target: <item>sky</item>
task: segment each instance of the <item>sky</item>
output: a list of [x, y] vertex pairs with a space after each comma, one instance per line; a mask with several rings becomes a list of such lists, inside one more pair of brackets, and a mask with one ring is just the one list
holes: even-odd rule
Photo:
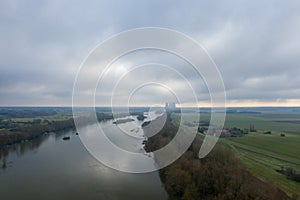
[[[72, 104], [72, 92], [77, 73], [90, 52], [100, 43], [117, 33], [135, 28], [150, 27], [159, 27], [171, 29], [184, 33], [195, 40], [204, 47], [217, 66], [223, 79], [227, 100], [227, 106], [300, 106], [300, 4], [298, 0], [292, 1], [261, 1], [257, 0], [249, 1], [180, 1], [168, 0], [162, 1], [156, 0], [148, 1], [136, 0], [116, 1], [112, 0], [102, 1], [81, 1], [51, 0], [38, 1], [2, 0], [0, 4], [0, 106], [68, 106]], [[140, 80], [144, 80], [150, 76], [161, 82], [176, 88], [176, 95], [160, 85], [151, 85], [136, 89], [132, 98], [132, 105], [153, 104], [158, 104], [165, 101], [173, 101], [178, 96], [190, 96], [185, 93], [187, 85], [175, 74], [164, 72], [167, 68], [152, 66], [143, 71], [148, 76], [141, 76], [141, 73], [133, 73], [122, 83], [114, 97], [119, 97], [130, 88], [134, 89], [133, 84], [141, 84]], [[172, 55], [161, 52], [146, 51], [138, 52], [118, 61], [113, 68], [111, 75], [106, 77], [107, 85], [114, 85], [117, 79], [110, 77], [128, 72], [128, 67], [153, 61], [170, 65], [183, 70], [188, 68], [187, 64]], [[191, 82], [198, 99], [198, 105], [207, 106], [210, 100], [205, 82], [200, 78], [187, 73], [186, 78]], [[112, 95], [112, 87], [101, 87], [96, 92], [96, 105], [106, 105]], [[195, 102], [187, 98], [181, 105], [194, 106]], [[83, 88], [80, 94], [84, 95], [88, 88]], [[122, 105], [123, 100], [119, 100], [115, 105]], [[86, 81], [90, 80], [87, 74]]]

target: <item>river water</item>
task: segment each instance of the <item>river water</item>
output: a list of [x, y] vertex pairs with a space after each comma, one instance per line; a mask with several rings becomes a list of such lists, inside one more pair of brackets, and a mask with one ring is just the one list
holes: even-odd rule
[[[105, 166], [93, 158], [87, 151], [81, 142], [80, 137], [74, 133], [76, 132], [71, 130], [58, 133], [51, 133], [42, 136], [37, 139], [14, 145], [1, 152], [2, 157], [0, 160], [1, 166], [4, 156], [6, 161], [6, 168], [0, 168], [0, 200], [37, 199], [49, 200], [58, 199], [136, 199], [167, 199], [167, 195], [163, 187], [159, 177], [158, 172], [154, 172], [143, 174], [133, 174], [120, 172]], [[116, 144], [122, 148], [137, 152], [142, 151], [141, 146], [143, 131], [140, 127], [141, 123], [134, 117], [135, 121], [122, 124], [120, 126], [129, 130], [132, 134], [136, 134], [136, 138], [131, 135], [122, 134], [121, 136], [119, 127], [113, 124], [111, 120], [101, 123], [108, 133], [108, 137]], [[96, 130], [96, 125], [90, 125], [82, 128], [81, 132], [85, 130], [92, 132]], [[66, 136], [70, 136], [70, 140], [61, 140]], [[146, 155], [144, 156], [148, 159], [154, 159]]]

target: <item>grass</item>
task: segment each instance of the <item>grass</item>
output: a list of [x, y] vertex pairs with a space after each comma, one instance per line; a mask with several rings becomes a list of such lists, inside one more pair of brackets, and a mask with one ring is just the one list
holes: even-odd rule
[[[296, 155], [299, 150], [300, 146], [298, 144], [298, 148], [289, 148], [288, 141], [283, 142], [279, 142], [276, 140], [287, 139], [285, 138], [275, 138], [279, 136], [253, 134], [251, 134], [242, 137], [226, 139], [221, 139], [221, 143], [230, 146], [236, 154], [250, 171], [259, 178], [264, 181], [270, 182], [290, 195], [295, 194], [300, 195], [300, 184], [296, 182], [292, 181], [288, 179], [283, 175], [275, 171], [283, 167], [291, 167], [300, 173], [300, 162], [299, 155]], [[273, 146], [269, 144], [274, 140], [277, 144]], [[252, 142], [254, 138], [256, 142]], [[299, 137], [297, 140], [299, 141]]]
[[[288, 179], [283, 175], [275, 171], [283, 167], [292, 167], [300, 174], [300, 124], [290, 123], [299, 119], [299, 115], [291, 114], [272, 114], [250, 115], [230, 114], [232, 115], [227, 115], [225, 126], [225, 128], [237, 127], [240, 128], [249, 128], [250, 124], [253, 124], [258, 131], [257, 133], [250, 133], [246, 136], [231, 138], [227, 138], [221, 139], [221, 143], [226, 144], [231, 148], [232, 148], [247, 168], [255, 175], [262, 180], [270, 182], [290, 195], [297, 194], [300, 198], [300, 183], [295, 182]], [[270, 130], [273, 134], [263, 134], [261, 133], [266, 130]], [[286, 136], [281, 138], [280, 132], [284, 132]], [[285, 122], [277, 122], [281, 120]]]
[[43, 121], [43, 120], [56, 121], [61, 121], [66, 120], [72, 118], [72, 116], [70, 115], [64, 115], [58, 114], [56, 115], [47, 116], [43, 116], [28, 118], [12, 118], [13, 121], [18, 122], [33, 122], [35, 120], [39, 119]]
[[241, 128], [248, 128], [249, 130], [250, 123], [254, 125], [256, 129], [261, 130], [268, 130], [280, 132], [284, 132], [300, 134], [300, 124], [290, 123], [277, 122], [275, 121], [284, 120], [297, 120], [300, 118], [299, 115], [290, 114], [290, 115], [285, 114], [285, 115], [264, 114], [256, 115], [247, 115], [235, 114], [231, 114], [226, 116], [226, 119], [225, 128], [230, 128], [235, 126]]
[[[238, 143], [242, 145], [249, 146], [262, 150], [263, 150], [270, 153], [271, 152], [278, 155], [287, 156], [292, 159], [298, 160], [300, 161], [300, 136], [292, 135], [293, 134], [288, 134], [287, 133], [285, 137], [280, 137], [279, 133], [273, 132], [270, 136], [269, 134], [255, 133], [249, 133], [248, 135], [241, 137], [231, 138], [227, 139], [232, 142]], [[300, 168], [300, 162], [299, 163], [298, 162]]]
[[[254, 125], [256, 129], [261, 130], [268, 130], [280, 132], [284, 132], [296, 134], [300, 134], [300, 123], [293, 123], [293, 122], [297, 121], [299, 122], [300, 118], [300, 114], [273, 114], [266, 113], [262, 114], [227, 114], [226, 116], [226, 120], [224, 126], [226, 128], [230, 128], [234, 127], [243, 128], [249, 129], [251, 123], [252, 124]], [[209, 121], [211, 115], [207, 114], [201, 114], [200, 118], [202, 122], [203, 121]], [[188, 114], [191, 115], [193, 114]], [[278, 121], [283, 121], [281, 122]]]
[[[239, 137], [220, 138], [219, 143], [232, 149], [240, 159], [247, 169], [257, 177], [262, 180], [273, 184], [290, 195], [296, 194], [300, 199], [300, 183], [295, 182], [286, 178], [284, 175], [275, 171], [284, 167], [292, 167], [300, 174], [300, 124], [294, 122], [299, 122], [300, 117], [299, 113], [263, 113], [261, 114], [227, 114], [224, 128], [231, 128], [235, 127], [243, 129], [249, 129], [251, 123], [259, 131], [256, 133], [250, 133], [247, 135]], [[203, 121], [209, 121], [211, 115], [207, 114], [201, 114], [200, 119]], [[264, 134], [262, 133], [267, 130], [272, 131], [272, 134]], [[174, 118], [178, 125], [179, 118], [178, 116]], [[279, 136], [283, 132], [285, 133], [285, 137]], [[192, 114], [185, 114], [190, 115], [190, 119], [193, 119]]]

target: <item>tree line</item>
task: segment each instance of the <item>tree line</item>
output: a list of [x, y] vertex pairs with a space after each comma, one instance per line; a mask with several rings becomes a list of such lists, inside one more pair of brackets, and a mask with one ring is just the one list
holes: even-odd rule
[[66, 129], [73, 128], [74, 128], [74, 124], [73, 117], [69, 119], [58, 121], [49, 121], [46, 123], [38, 123], [22, 124], [18, 125], [18, 124], [14, 127], [15, 128], [2, 130], [0, 133], [0, 148], [4, 146], [5, 145], [11, 145], [26, 140], [30, 140], [34, 139], [38, 137], [42, 134], [48, 132], [55, 132]]
[[[169, 195], [169, 199], [173, 200], [177, 200], [181, 199], [185, 200], [212, 199], [268, 199], [290, 199], [285, 193], [274, 186], [272, 184], [263, 182], [246, 170], [239, 159], [228, 149], [217, 144], [209, 155], [202, 159], [198, 159], [198, 153], [202, 143], [202, 140], [198, 134], [189, 148], [179, 159], [167, 167], [159, 170], [160, 176], [165, 188]], [[174, 126], [171, 119], [170, 114], [168, 114], [167, 120], [162, 130], [154, 136], [149, 138], [145, 145], [146, 152], [154, 151], [164, 146], [170, 142], [177, 132], [177, 127]]]
[[[34, 139], [47, 132], [55, 132], [67, 129], [71, 129], [75, 128], [74, 120], [72, 116], [67, 119], [59, 120], [35, 119], [31, 121], [24, 122], [18, 123], [11, 119], [0, 120], [0, 127], [4, 128], [0, 132], [0, 148], [6, 145], [10, 145], [21, 142], [26, 140], [30, 140]], [[98, 121], [102, 121], [106, 120], [113, 119], [112, 113], [96, 113]], [[91, 118], [90, 116], [81, 116], [81, 121], [85, 123], [89, 123]]]

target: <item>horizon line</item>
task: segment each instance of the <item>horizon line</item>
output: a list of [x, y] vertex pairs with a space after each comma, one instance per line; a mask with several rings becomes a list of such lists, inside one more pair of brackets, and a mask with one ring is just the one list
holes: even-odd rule
[[[19, 107], [51, 107], [55, 108], [56, 107], [65, 107], [70, 108], [74, 107], [79, 108], [94, 108], [92, 107], [98, 108], [102, 107], [105, 108], [109, 108], [113, 106], [102, 105], [94, 106], [85, 106], [87, 105], [81, 106], [63, 105], [0, 105], [0, 108]], [[231, 106], [226, 106], [223, 108], [270, 108], [274, 107], [291, 108], [300, 107], [300, 105], [239, 105], [235, 106], [229, 105]], [[176, 106], [176, 108], [212, 108], [213, 106]], [[153, 106], [141, 105], [137, 105], [135, 106], [131, 106], [128, 108], [140, 108], [151, 107]], [[114, 106], [112, 107], [119, 108], [124, 108], [128, 106], [124, 106], [118, 105], [120, 106]], [[215, 109], [216, 108], [221, 108], [221, 106], [214, 106]]]

